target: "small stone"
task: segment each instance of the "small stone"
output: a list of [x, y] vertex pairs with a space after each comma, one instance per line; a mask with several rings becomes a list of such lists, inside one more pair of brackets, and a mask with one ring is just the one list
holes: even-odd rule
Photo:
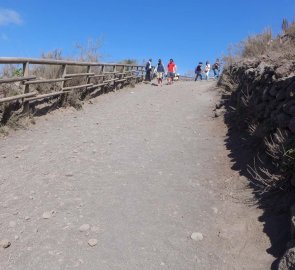
[[2, 240], [0, 242], [0, 247], [4, 248], [5, 250], [7, 248], [12, 244], [6, 239]]
[[73, 177], [73, 174], [72, 173], [68, 173], [64, 176], [69, 177]]
[[26, 221], [30, 220], [30, 218], [31, 217], [27, 216], [24, 218]]
[[5, 155], [1, 155], [1, 158], [6, 159], [8, 157]]
[[92, 247], [97, 245], [98, 241], [97, 239], [89, 239], [88, 241], [88, 245]]
[[10, 227], [12, 228], [16, 226], [16, 222], [14, 221], [10, 221], [9, 224]]
[[202, 241], [203, 239], [203, 234], [199, 232], [194, 232], [193, 234], [192, 232], [191, 238], [192, 240], [197, 241]]
[[218, 209], [216, 207], [212, 207], [213, 212], [216, 214], [218, 213]]
[[89, 230], [90, 229], [90, 225], [88, 224], [84, 224], [80, 226], [79, 231], [81, 232], [85, 232]]
[[48, 219], [52, 217], [54, 215], [55, 211], [51, 210], [53, 211], [47, 211], [43, 213], [43, 216], [42, 214], [43, 219]]
[[14, 239], [17, 240], [19, 239], [19, 236], [17, 235], [15, 235]]

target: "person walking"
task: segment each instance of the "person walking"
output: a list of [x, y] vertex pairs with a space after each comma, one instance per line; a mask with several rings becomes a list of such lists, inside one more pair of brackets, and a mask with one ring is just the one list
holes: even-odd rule
[[218, 59], [217, 58], [213, 66], [214, 77], [217, 79], [219, 78], [220, 68], [220, 60]]
[[206, 80], [209, 80], [209, 73], [211, 68], [210, 63], [209, 61], [206, 61], [206, 65], [204, 70], [206, 78]]
[[161, 85], [162, 87], [163, 77], [164, 73], [165, 75], [165, 69], [163, 64], [160, 58], [158, 61], [157, 67], [156, 65], [155, 70], [155, 72], [157, 76], [158, 84], [159, 85]]
[[148, 59], [150, 60], [146, 63], [145, 69], [146, 73], [145, 77], [145, 81], [147, 81], [151, 82], [152, 77], [151, 79], [152, 64], [152, 59]]
[[195, 76], [195, 81], [197, 81], [200, 76], [200, 80], [202, 80], [202, 64], [204, 63], [200, 62], [199, 63], [196, 68], [195, 70], [196, 78]]
[[168, 80], [168, 84], [172, 84], [173, 82], [173, 80], [175, 76], [176, 70], [176, 66], [173, 59], [170, 59], [170, 60], [167, 66], [168, 72], [167, 71]]

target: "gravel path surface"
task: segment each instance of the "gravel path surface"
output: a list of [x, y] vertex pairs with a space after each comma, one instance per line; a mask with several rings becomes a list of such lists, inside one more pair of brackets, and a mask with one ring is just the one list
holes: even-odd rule
[[0, 240], [8, 240], [11, 244], [8, 248], [0, 248], [0, 269], [22, 269], [26, 270], [57, 269], [111, 269], [167, 269], [180, 270], [203, 269], [268, 269], [273, 259], [266, 251], [270, 244], [267, 236], [263, 234], [263, 225], [257, 221], [262, 212], [243, 203], [250, 196], [250, 192], [244, 189], [245, 180], [232, 170], [225, 144], [226, 129], [220, 118], [214, 120], [212, 110], [217, 96], [213, 82], [179, 82], [171, 86], [156, 87], [144, 84], [98, 97], [78, 111], [71, 109], [62, 109], [37, 119], [37, 123], [26, 130], [19, 130], [0, 140]]

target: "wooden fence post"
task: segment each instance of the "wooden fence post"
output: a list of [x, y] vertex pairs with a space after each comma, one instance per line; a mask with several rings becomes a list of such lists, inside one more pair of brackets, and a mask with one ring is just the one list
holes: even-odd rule
[[[87, 74], [86, 79], [86, 84], [89, 84], [91, 79], [89, 74], [88, 76]], [[90, 73], [91, 71], [91, 66], [89, 66], [91, 65], [87, 66], [87, 71], [85, 72]]]
[[[63, 64], [61, 69], [62, 77], [63, 78], [65, 78], [67, 71], [67, 65], [65, 64]], [[60, 100], [60, 104], [63, 105], [64, 105], [64, 102], [65, 104], [67, 94], [63, 94], [62, 96], [61, 94]], [[66, 81], [62, 81], [61, 85], [62, 91], [65, 86]]]
[[[24, 77], [28, 77], [29, 75], [29, 62], [25, 62], [24, 64], [23, 62], [23, 75]], [[29, 102], [27, 101], [25, 101], [23, 105], [23, 113], [28, 113], [29, 111]], [[23, 90], [24, 88], [24, 94], [25, 94], [29, 93], [30, 89], [29, 85], [24, 85]]]

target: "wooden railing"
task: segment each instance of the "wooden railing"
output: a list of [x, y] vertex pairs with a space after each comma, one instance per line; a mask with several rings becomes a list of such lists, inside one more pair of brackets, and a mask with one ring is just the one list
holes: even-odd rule
[[[22, 76], [13, 77], [0, 79], [0, 91], [2, 84], [6, 84], [20, 82], [22, 86], [23, 92], [17, 95], [0, 98], [0, 104], [12, 102], [20, 99], [23, 103], [25, 108], [29, 108], [29, 102], [46, 98], [55, 97], [68, 94], [69, 92], [74, 91], [93, 90], [102, 88], [107, 85], [112, 85], [115, 89], [118, 84], [127, 84], [133, 81], [138, 82], [143, 79], [144, 71], [144, 66], [138, 65], [114, 63], [107, 63], [85, 62], [61, 60], [45, 59], [17, 58], [0, 58], [0, 64], [15, 64], [22, 65]], [[34, 75], [30, 75], [30, 65], [55, 65], [61, 67], [61, 78], [49, 78], [51, 79], [38, 78]], [[47, 84], [50, 83], [60, 83], [60, 91], [51, 92], [51, 93], [40, 94], [36, 91], [31, 91], [30, 86], [38, 84]], [[75, 66], [86, 67], [86, 72], [80, 73], [67, 73], [67, 69], [71, 66]], [[76, 85], [66, 86], [67, 82], [76, 82], [75, 78], [80, 77], [80, 83]], [[101, 82], [98, 83], [92, 82], [95, 78]]]

